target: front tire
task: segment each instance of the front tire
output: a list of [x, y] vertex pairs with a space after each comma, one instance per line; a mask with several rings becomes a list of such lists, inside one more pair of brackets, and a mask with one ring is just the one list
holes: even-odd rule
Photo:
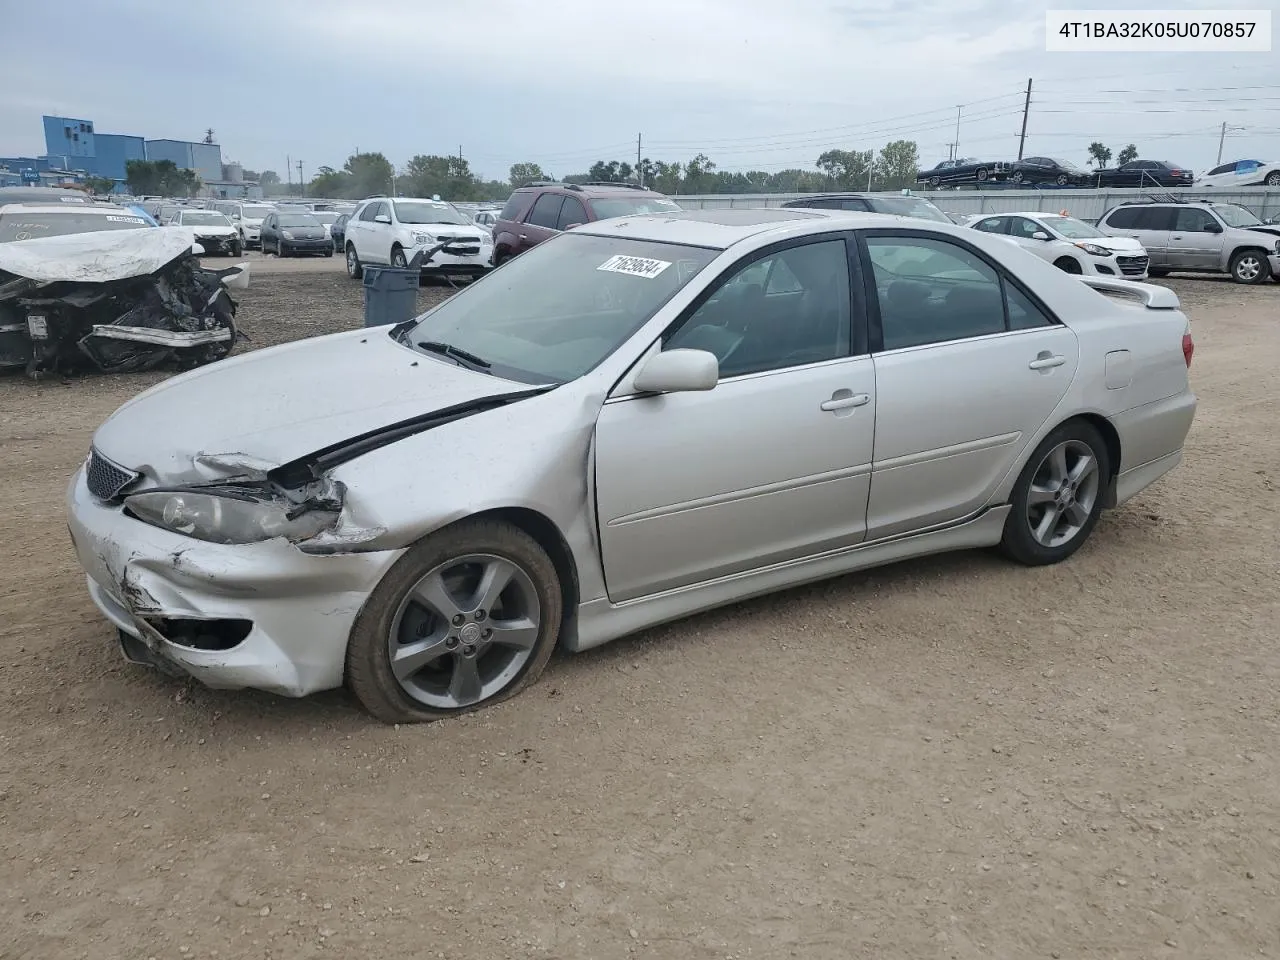
[[1085, 542], [1098, 521], [1112, 468], [1109, 451], [1098, 430], [1085, 421], [1073, 420], [1063, 424], [1048, 435], [1034, 451], [1015, 484], [1011, 501], [1012, 508], [1006, 522], [1000, 546], [1002, 552], [1015, 561], [1030, 566], [1055, 564], [1068, 558]]
[[989, 176], [988, 169], [979, 167], [975, 173], [975, 177], [978, 182], [984, 182], [988, 180]]
[[407, 268], [407, 259], [403, 248], [397, 244], [392, 247], [390, 259], [390, 263], [393, 268], [402, 269]]
[[346, 265], [348, 276], [352, 279], [361, 279], [363, 272], [363, 268], [361, 264], [357, 253], [353, 244], [348, 242], [346, 246]]
[[554, 649], [559, 636], [563, 599], [554, 564], [536, 541], [517, 526], [490, 520], [460, 522], [420, 541], [397, 562], [369, 596], [353, 627], [346, 660], [346, 682], [365, 708], [375, 717], [387, 723], [425, 722], [469, 712], [512, 697], [538, 679]]
[[238, 258], [242, 256], [243, 252], [243, 245], [238, 239], [231, 244], [231, 256], [234, 258]]
[[1060, 186], [1064, 186], [1068, 184], [1070, 178], [1065, 174], [1059, 174], [1056, 179], [1056, 183]]
[[1237, 252], [1231, 259], [1229, 269], [1233, 281], [1244, 284], [1257, 284], [1265, 282], [1271, 276], [1269, 264], [1263, 251], [1254, 249], [1248, 249]]
[[1054, 265], [1068, 274], [1079, 275], [1083, 275], [1083, 269], [1079, 261], [1071, 257], [1062, 257], [1055, 261]]

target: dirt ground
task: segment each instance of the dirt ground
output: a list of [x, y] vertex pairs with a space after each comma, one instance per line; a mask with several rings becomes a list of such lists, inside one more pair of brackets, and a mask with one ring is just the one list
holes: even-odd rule
[[[1202, 401], [1183, 467], [1124, 508], [1105, 515], [1091, 542], [1065, 566], [1029, 571], [977, 552], [901, 564], [725, 609], [553, 663], [540, 683], [512, 702], [465, 719], [421, 727], [381, 727], [339, 692], [301, 702], [196, 688], [121, 662], [108, 626], [91, 605], [66, 536], [62, 493], [97, 424], [157, 376], [97, 377], [65, 383], [0, 382], [0, 478], [7, 493], [0, 526], [0, 958], [583, 958], [1229, 958], [1280, 955], [1280, 603], [1279, 444], [1280, 284], [1251, 289], [1208, 280], [1173, 280], [1195, 327], [1193, 380]], [[359, 324], [362, 292], [334, 268], [257, 273], [240, 312], [254, 347]]]

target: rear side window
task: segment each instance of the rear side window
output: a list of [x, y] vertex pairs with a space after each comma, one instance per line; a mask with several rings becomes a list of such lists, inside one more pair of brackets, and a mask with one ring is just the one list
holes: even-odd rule
[[557, 229], [559, 215], [564, 199], [561, 195], [550, 193], [543, 193], [536, 201], [525, 222], [531, 225], [552, 229]]
[[1118, 209], [1112, 212], [1105, 220], [1105, 225], [1113, 229], [1164, 230], [1173, 230], [1175, 211], [1169, 207], [1134, 207]]
[[375, 203], [368, 203], [361, 211], [357, 219], [363, 222], [369, 222], [373, 221], [378, 205]]
[[499, 215], [499, 220], [516, 221], [521, 219], [531, 204], [534, 196], [533, 192], [522, 192], [516, 191], [510, 196]]
[[979, 231], [997, 234], [1006, 234], [1008, 231], [1008, 219], [1003, 217], [993, 217], [979, 222], [973, 227]]

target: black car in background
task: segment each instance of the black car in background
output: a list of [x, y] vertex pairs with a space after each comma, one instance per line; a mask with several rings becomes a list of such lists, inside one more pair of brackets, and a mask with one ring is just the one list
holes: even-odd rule
[[1092, 176], [1088, 171], [1073, 164], [1069, 161], [1046, 157], [1028, 157], [1013, 163], [1008, 178], [1011, 183], [1036, 185], [1052, 183], [1061, 186], [1079, 186], [1089, 184]]
[[277, 210], [270, 213], [263, 221], [260, 234], [263, 254], [274, 252], [280, 257], [308, 254], [332, 256], [334, 252], [334, 245], [326, 230], [325, 225], [309, 211]]
[[338, 216], [334, 222], [330, 225], [330, 235], [334, 245], [335, 249], [345, 249], [345, 227], [350, 215], [345, 213]]
[[916, 183], [924, 183], [931, 187], [968, 183], [984, 183], [991, 180], [1002, 181], [1008, 176], [1010, 165], [1003, 161], [982, 160], [973, 158], [962, 158], [943, 161], [932, 169], [920, 171], [916, 178]]
[[1190, 168], [1168, 161], [1134, 160], [1114, 168], [1100, 168], [1090, 178], [1090, 184], [1098, 187], [1191, 186], [1194, 180], [1193, 172]]

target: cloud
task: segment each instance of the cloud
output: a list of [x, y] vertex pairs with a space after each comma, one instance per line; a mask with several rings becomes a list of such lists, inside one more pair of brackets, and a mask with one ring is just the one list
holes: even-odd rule
[[[652, 0], [638, 8], [562, 0], [553, 5], [518, 0], [454, 3], [388, 0], [362, 5], [343, 0], [226, 0], [214, 15], [185, 4], [122, 0], [113, 5], [109, 41], [91, 31], [52, 31], [33, 22], [6, 22], [8, 75], [38, 77], [40, 83], [0, 88], [0, 154], [43, 152], [40, 113], [62, 113], [91, 119], [101, 131], [199, 140], [207, 126], [216, 130], [227, 158], [283, 173], [286, 161], [303, 160], [307, 174], [324, 164], [339, 166], [354, 149], [382, 150], [398, 165], [417, 153], [456, 153], [460, 147], [476, 169], [501, 178], [511, 163], [533, 159], [558, 175], [584, 170], [594, 159], [634, 157], [637, 133], [654, 159], [684, 159], [702, 151], [726, 169], [808, 166], [827, 147], [871, 149], [898, 137], [916, 140], [926, 162], [944, 157], [955, 136], [955, 105], [961, 108], [960, 151], [1006, 156], [1016, 153], [1025, 78], [1035, 77], [1028, 149], [1082, 160], [1089, 140], [1134, 143], [1197, 168], [1215, 159], [1219, 123], [1239, 125], [1229, 146], [1245, 154], [1280, 155], [1280, 86], [1274, 56], [1045, 54], [1044, 5], [988, 0]], [[98, 6], [89, 0], [64, 0], [61, 17], [94, 23]], [[1162, 7], [1224, 5], [1218, 0], [1163, 0]], [[1053, 0], [1054, 8], [1087, 9], [1097, 0]], [[1250, 88], [1213, 94], [1214, 87]]]

